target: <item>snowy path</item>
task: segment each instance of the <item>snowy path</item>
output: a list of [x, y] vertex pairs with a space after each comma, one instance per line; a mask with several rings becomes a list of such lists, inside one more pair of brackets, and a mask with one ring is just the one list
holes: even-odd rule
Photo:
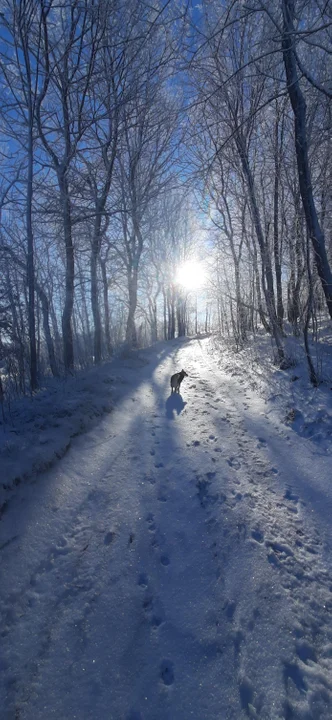
[[[0, 706], [5, 707], [4, 720], [190, 720], [238, 720], [242, 718], [324, 720], [332, 717], [332, 607], [331, 534], [331, 499], [319, 493], [319, 481], [312, 483], [315, 458], [301, 438], [287, 438], [259, 411], [253, 392], [219, 371], [203, 340], [171, 345], [138, 372], [128, 372], [116, 410], [93, 431], [77, 439], [66, 457], [33, 486], [22, 488], [4, 516], [0, 526], [1, 590]], [[183, 381], [182, 396], [169, 397], [169, 375], [183, 366], [191, 376]], [[328, 458], [322, 457], [319, 467], [329, 473]]]

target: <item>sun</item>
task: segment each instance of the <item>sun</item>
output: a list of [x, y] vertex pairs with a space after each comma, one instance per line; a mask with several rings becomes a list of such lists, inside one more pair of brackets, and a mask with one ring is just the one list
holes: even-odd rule
[[206, 272], [202, 263], [196, 260], [188, 260], [181, 264], [177, 271], [176, 276], [176, 282], [181, 285], [188, 290], [195, 290], [201, 288], [205, 284], [206, 278]]

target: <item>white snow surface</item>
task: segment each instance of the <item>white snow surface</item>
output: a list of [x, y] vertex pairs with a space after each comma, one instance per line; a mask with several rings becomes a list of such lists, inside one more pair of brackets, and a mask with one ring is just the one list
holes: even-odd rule
[[[7, 493], [9, 500], [0, 520], [0, 608], [1, 612], [0, 699], [1, 720], [238, 720], [257, 717], [263, 720], [329, 720], [332, 716], [332, 530], [331, 388], [311, 390], [304, 372], [295, 367], [286, 372], [276, 371], [261, 347], [234, 356], [210, 337], [163, 343], [84, 376], [99, 398], [105, 395], [106, 411], [112, 396], [113, 409], [86, 433], [69, 441], [82, 425], [84, 405], [79, 405], [70, 429], [56, 402], [49, 403], [48, 415], [41, 413], [48, 441], [37, 447], [42, 460], [44, 444], [46, 466], [56, 446], [69, 451], [48, 470]], [[37, 465], [31, 457], [31, 426], [22, 435], [20, 458], [9, 457], [2, 466], [2, 479], [28, 476]], [[170, 375], [183, 367], [188, 372], [179, 395], [170, 395]], [[53, 444], [50, 418], [57, 416]], [[39, 399], [44, 411], [51, 393]]]

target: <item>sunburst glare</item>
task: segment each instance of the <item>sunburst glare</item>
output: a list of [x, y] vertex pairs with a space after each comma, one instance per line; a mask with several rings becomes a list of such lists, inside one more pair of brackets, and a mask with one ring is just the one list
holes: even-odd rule
[[176, 282], [183, 287], [188, 290], [196, 290], [200, 288], [205, 284], [206, 280], [206, 271], [204, 267], [203, 263], [196, 260], [189, 260], [182, 263], [178, 269], [176, 275]]

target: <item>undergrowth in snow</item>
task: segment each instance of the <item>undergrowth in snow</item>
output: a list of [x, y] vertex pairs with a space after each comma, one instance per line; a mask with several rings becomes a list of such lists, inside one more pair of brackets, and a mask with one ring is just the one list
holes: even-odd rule
[[112, 399], [118, 380], [112, 371], [112, 363], [107, 363], [100, 367], [82, 372], [72, 377], [61, 380], [48, 380], [47, 384], [31, 397], [25, 397], [14, 401], [4, 409], [4, 417], [0, 422], [0, 508], [5, 501], [9, 491], [23, 480], [52, 466], [69, 449], [72, 438], [86, 431], [105, 413], [109, 413], [112, 408]]
[[281, 370], [276, 367], [273, 360], [273, 349], [267, 335], [252, 337], [244, 348], [236, 352], [232, 347], [228, 348], [225, 339], [211, 338], [210, 352], [221, 369], [244, 386], [248, 386], [264, 401], [267, 414], [288, 426], [290, 430], [322, 446], [326, 452], [332, 452], [332, 334], [327, 330], [323, 333], [324, 341], [313, 347], [313, 354], [321, 382], [316, 389], [309, 381], [307, 365], [301, 339], [291, 336], [285, 337], [285, 351], [289, 366], [286, 370]]

